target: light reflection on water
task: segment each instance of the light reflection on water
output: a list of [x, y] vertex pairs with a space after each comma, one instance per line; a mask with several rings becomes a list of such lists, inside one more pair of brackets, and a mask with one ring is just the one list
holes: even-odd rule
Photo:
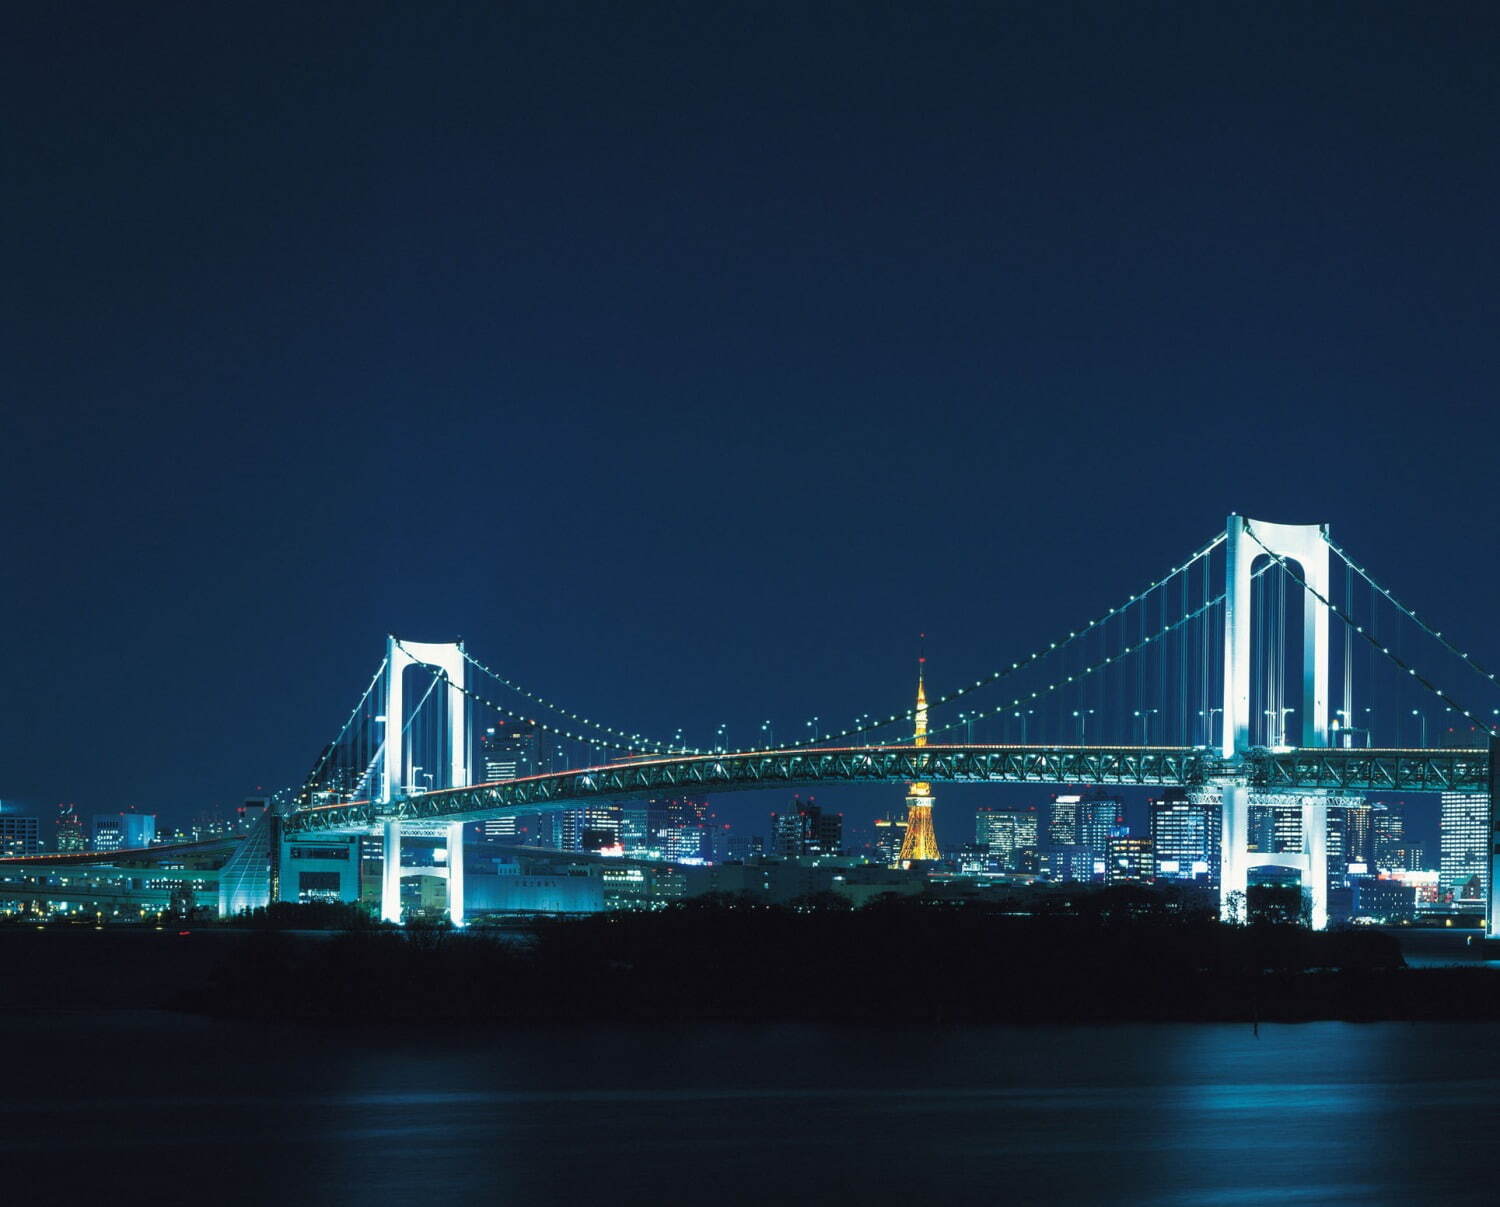
[[1500, 1087], [1500, 1025], [1319, 1024], [1251, 1027], [1187, 1025], [1090, 1028], [969, 1027], [935, 1030], [760, 1026], [550, 1029], [389, 1033], [251, 1026], [146, 1014], [7, 1019], [12, 1049], [0, 1111], [0, 1155], [8, 1184], [38, 1187], [28, 1202], [71, 1202], [162, 1182], [200, 1202], [306, 1203], [996, 1203], [1172, 1204], [1494, 1202], [1487, 1156]]

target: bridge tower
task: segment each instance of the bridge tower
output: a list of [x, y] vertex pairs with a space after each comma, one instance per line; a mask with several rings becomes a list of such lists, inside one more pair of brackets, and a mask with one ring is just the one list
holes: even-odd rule
[[[405, 707], [403, 684], [405, 670], [412, 665], [430, 666], [442, 672], [447, 680], [448, 720], [446, 761], [448, 766], [446, 787], [457, 788], [469, 786], [467, 727], [465, 721], [465, 658], [461, 642], [441, 643], [404, 642], [391, 635], [388, 639], [383, 769], [378, 803], [388, 806], [405, 787], [408, 760], [405, 737]], [[395, 923], [401, 920], [400, 886], [401, 876], [401, 823], [395, 816], [382, 819], [383, 851], [381, 918]], [[448, 845], [447, 865], [449, 916], [456, 925], [463, 923], [463, 861], [462, 824], [446, 826]]]
[[[1326, 525], [1285, 525], [1251, 520], [1233, 513], [1227, 523], [1222, 754], [1226, 760], [1237, 761], [1250, 747], [1250, 731], [1252, 566], [1259, 556], [1269, 553], [1296, 564], [1305, 583], [1303, 604], [1302, 689], [1300, 700], [1301, 747], [1327, 745], [1329, 663], [1328, 608], [1317, 596], [1328, 599], [1330, 559]], [[1244, 779], [1230, 776], [1221, 793], [1221, 910], [1226, 918], [1233, 914], [1235, 894], [1243, 900], [1252, 867], [1275, 866], [1297, 869], [1311, 898], [1312, 927], [1323, 930], [1327, 923], [1327, 793], [1298, 793], [1295, 799], [1255, 798]], [[1248, 852], [1249, 811], [1252, 803], [1301, 808], [1302, 852]]]
[[[941, 857], [933, 825], [933, 797], [930, 783], [918, 781], [910, 785], [907, 801], [908, 807], [907, 823], [898, 860], [901, 867], [910, 867], [914, 861], [935, 861]], [[928, 707], [923, 679], [924, 656], [919, 658], [919, 677], [915, 715], [914, 746], [925, 747], [927, 743], [928, 719]]]

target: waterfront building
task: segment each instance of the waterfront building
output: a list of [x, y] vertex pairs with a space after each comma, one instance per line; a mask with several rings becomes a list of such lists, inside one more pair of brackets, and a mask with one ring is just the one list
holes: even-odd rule
[[[907, 801], [907, 824], [898, 861], [902, 867], [910, 867], [913, 863], [934, 862], [941, 858], [933, 824], [933, 811], [934, 801], [930, 783], [918, 780], [910, 785]], [[921, 748], [927, 746], [928, 706], [925, 694], [923, 667], [925, 656], [919, 659], [919, 676], [915, 715], [914, 745]]]
[[1368, 918], [1387, 923], [1409, 922], [1415, 918], [1417, 894], [1415, 886], [1393, 879], [1370, 876], [1350, 877], [1353, 894], [1352, 917], [1357, 918]]
[[998, 863], [1001, 870], [1016, 871], [1023, 858], [1022, 851], [1035, 849], [1038, 844], [1038, 812], [1034, 806], [1022, 809], [980, 808], [976, 810], [975, 841], [985, 847]]
[[92, 849], [96, 851], [110, 851], [141, 848], [151, 845], [155, 837], [156, 821], [155, 815], [122, 812], [109, 814], [97, 814], [93, 817], [92, 836]]
[[576, 914], [601, 912], [605, 907], [605, 883], [601, 869], [533, 870], [511, 861], [489, 860], [493, 871], [477, 864], [474, 868], [466, 869], [464, 898], [465, 914], [471, 918], [487, 915]]
[[1167, 788], [1159, 798], [1149, 801], [1149, 828], [1158, 877], [1169, 879], [1205, 879], [1217, 883], [1221, 841], [1218, 809], [1208, 802], [1192, 799], [1186, 789]]
[[1439, 884], [1444, 896], [1454, 901], [1484, 901], [1487, 893], [1489, 837], [1489, 793], [1443, 792], [1441, 806]]

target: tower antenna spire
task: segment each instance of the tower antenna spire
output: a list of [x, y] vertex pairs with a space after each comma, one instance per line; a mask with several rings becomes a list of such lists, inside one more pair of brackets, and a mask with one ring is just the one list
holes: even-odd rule
[[[907, 822], [898, 861], [899, 866], [910, 868], [913, 863], [934, 861], [941, 858], [932, 822], [933, 799], [930, 782], [916, 781], [909, 786]], [[914, 716], [913, 746], [920, 748], [927, 746], [928, 707], [925, 691], [925, 633], [921, 633], [919, 645], [917, 698]], [[919, 767], [927, 756], [919, 754], [918, 761]]]

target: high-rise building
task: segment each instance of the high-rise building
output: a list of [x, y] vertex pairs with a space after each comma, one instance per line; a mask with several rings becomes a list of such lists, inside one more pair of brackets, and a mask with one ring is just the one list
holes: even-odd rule
[[842, 815], [825, 811], [811, 799], [805, 802], [794, 796], [791, 810], [784, 814], [771, 813], [773, 851], [776, 855], [787, 858], [839, 854], [842, 848]]
[[892, 807], [884, 818], [878, 818], [874, 821], [875, 837], [874, 845], [877, 861], [884, 866], [892, 867], [898, 863], [906, 829], [906, 816], [904, 808], [899, 809]]
[[1391, 804], [1379, 804], [1372, 806], [1371, 826], [1374, 867], [1379, 871], [1408, 870], [1405, 861], [1404, 802], [1396, 802]]
[[1356, 866], [1363, 865], [1367, 872], [1374, 862], [1373, 808], [1367, 800], [1350, 800], [1329, 810], [1331, 814], [1336, 807], [1342, 818], [1343, 842], [1343, 855], [1348, 864]]
[[1373, 862], [1373, 811], [1368, 802], [1360, 798], [1330, 798], [1327, 810], [1326, 845], [1329, 885], [1342, 886], [1350, 883], [1350, 878], [1370, 874]]
[[1488, 793], [1443, 792], [1441, 805], [1439, 883], [1442, 894], [1454, 901], [1484, 901], [1487, 895], [1489, 835], [1489, 800]]
[[[904, 868], [916, 863], [936, 861], [941, 857], [933, 824], [933, 811], [934, 801], [930, 783], [920, 781], [911, 783], [907, 799], [907, 824], [898, 861]], [[925, 747], [927, 743], [928, 719], [928, 706], [925, 694], [923, 667], [925, 656], [919, 659], [919, 677], [915, 715], [914, 746]]]
[[1217, 880], [1221, 841], [1218, 809], [1208, 802], [1192, 800], [1185, 789], [1167, 788], [1161, 797], [1150, 802], [1150, 832], [1158, 876], [1167, 879], [1206, 879], [1213, 883]]
[[[480, 737], [477, 764], [478, 782], [487, 783], [502, 782], [537, 773], [540, 769], [541, 732], [534, 721], [500, 721], [488, 727]], [[509, 844], [521, 842], [521, 826], [514, 814], [485, 819], [479, 825], [479, 833], [485, 841]]]
[[123, 812], [110, 814], [97, 814], [93, 816], [92, 849], [96, 851], [109, 851], [149, 847], [154, 840], [156, 828], [156, 815]]
[[487, 727], [480, 738], [478, 757], [479, 782], [487, 783], [508, 781], [538, 773], [540, 769], [541, 732], [535, 721], [511, 721], [499, 720], [495, 725]]
[[1078, 844], [1093, 852], [1097, 862], [1102, 863], [1107, 859], [1111, 840], [1123, 822], [1123, 802], [1113, 797], [1096, 796], [1081, 801], [1078, 807]]
[[73, 804], [59, 804], [57, 808], [56, 831], [56, 850], [61, 853], [73, 853], [87, 850], [88, 843], [81, 817]]
[[1155, 863], [1151, 839], [1130, 836], [1126, 834], [1117, 834], [1108, 841], [1106, 864], [1106, 879], [1108, 883], [1148, 883], [1155, 879]]
[[620, 846], [623, 821], [621, 805], [611, 802], [598, 802], [561, 810], [557, 847], [570, 851], [598, 851]]
[[1082, 797], [1075, 794], [1063, 794], [1054, 796], [1050, 806], [1047, 827], [1047, 843], [1052, 846], [1073, 846], [1079, 842], [1079, 807]]
[[24, 856], [37, 854], [40, 850], [39, 819], [27, 809], [15, 803], [0, 801], [0, 856]]
[[696, 798], [669, 799], [664, 803], [665, 828], [659, 832], [659, 841], [665, 858], [676, 861], [712, 858], [714, 853], [715, 821], [708, 800]]
[[976, 810], [975, 842], [987, 848], [991, 857], [1006, 871], [1016, 871], [1023, 858], [1021, 852], [1028, 850], [1034, 851], [1038, 844], [1038, 812], [1033, 806], [1023, 809], [1005, 809], [983, 808]]

